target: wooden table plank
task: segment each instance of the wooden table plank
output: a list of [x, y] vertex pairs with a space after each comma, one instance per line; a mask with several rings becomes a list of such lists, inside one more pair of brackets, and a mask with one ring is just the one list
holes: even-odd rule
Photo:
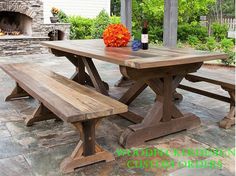
[[131, 47], [122, 47], [118, 48], [112, 47], [106, 47], [101, 39], [94, 39], [92, 40], [78, 40], [58, 41], [42, 42], [42, 44], [52, 49], [58, 50], [81, 56], [98, 59], [104, 61], [120, 65], [139, 69], [150, 68], [164, 67], [166, 66], [177, 65], [193, 63], [202, 62], [212, 60], [221, 59], [225, 59], [229, 56], [223, 53], [215, 52], [199, 51], [188, 49], [176, 49], [160, 47], [151, 47], [147, 50], [132, 51]]

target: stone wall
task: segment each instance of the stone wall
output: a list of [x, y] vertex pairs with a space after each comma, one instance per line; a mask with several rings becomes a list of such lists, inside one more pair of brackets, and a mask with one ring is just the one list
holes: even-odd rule
[[40, 42], [43, 41], [47, 41], [48, 39], [48, 38], [30, 37], [29, 38], [25, 37], [20, 38], [20, 37], [16, 39], [4, 38], [0, 39], [0, 56], [20, 55], [35, 54], [45, 54], [49, 52], [49, 50], [41, 45]]
[[70, 24], [66, 23], [56, 23], [52, 24], [44, 24], [41, 33], [42, 31], [42, 36], [48, 36], [48, 33], [52, 31], [57, 30], [62, 31], [64, 34], [64, 40], [68, 40], [70, 35]]

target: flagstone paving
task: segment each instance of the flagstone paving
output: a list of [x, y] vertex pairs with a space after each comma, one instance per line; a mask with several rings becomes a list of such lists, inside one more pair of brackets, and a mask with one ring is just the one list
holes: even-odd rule
[[[48, 121], [37, 123], [31, 127], [24, 126], [24, 119], [31, 115], [38, 103], [38, 102], [32, 99], [19, 100], [8, 102], [4, 102], [4, 98], [9, 94], [14, 86], [14, 81], [0, 69], [0, 176], [54, 176], [63, 175], [59, 170], [59, 166], [62, 160], [72, 152], [79, 139], [79, 135], [70, 125], [60, 122]], [[165, 175], [174, 176], [196, 176], [200, 175], [215, 176], [219, 175], [224, 176], [236, 175], [234, 167], [235, 161], [234, 156], [177, 156], [173, 153], [166, 155], [157, 154], [157, 156], [118, 156], [117, 150], [123, 148], [117, 143], [120, 134], [132, 123], [115, 115], [102, 121], [97, 131], [96, 137], [99, 144], [116, 155], [116, 160], [109, 163], [99, 163], [86, 167], [78, 169], [73, 173], [66, 175], [71, 176], [95, 176], [118, 175], [122, 176], [135, 175], [150, 175], [161, 176]], [[166, 150], [189, 148], [190, 149], [206, 149], [210, 150], [221, 149], [224, 151], [235, 148], [235, 126], [227, 130], [218, 128], [218, 123], [228, 111], [228, 104], [199, 95], [181, 90], [177, 90], [184, 96], [184, 100], [176, 105], [183, 111], [189, 111], [200, 117], [202, 122], [201, 127], [188, 131], [184, 131], [154, 140], [148, 142], [140, 148], [160, 151], [161, 149]], [[62, 75], [69, 77], [73, 74], [74, 68], [64, 57], [58, 58], [52, 55], [32, 55], [25, 56], [0, 57], [0, 64], [6, 63], [31, 62], [38, 63]], [[103, 80], [109, 83], [110, 87], [110, 92], [113, 96], [118, 98], [128, 88], [117, 88], [113, 86], [120, 77], [118, 66], [98, 61], [94, 61]], [[131, 105], [131, 109], [141, 114], [145, 114], [153, 103], [155, 98], [154, 94], [150, 89], [146, 89]], [[222, 163], [222, 167], [214, 169], [208, 168], [196, 168], [180, 167], [179, 163], [189, 161], [214, 161]], [[139, 163], [146, 160], [148, 162], [168, 162], [174, 164], [170, 167], [145, 167]], [[217, 92], [221, 94], [227, 94], [219, 87], [205, 83], [200, 83], [199, 86], [209, 90]], [[216, 68], [220, 71], [231, 71], [230, 69], [222, 68]], [[136, 167], [134, 165], [134, 161], [139, 161]]]

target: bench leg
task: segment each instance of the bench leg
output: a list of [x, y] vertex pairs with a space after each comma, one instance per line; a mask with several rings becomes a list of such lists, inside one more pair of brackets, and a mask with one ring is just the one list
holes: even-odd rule
[[49, 110], [41, 103], [40, 103], [39, 107], [34, 111], [33, 115], [26, 119], [25, 122], [26, 126], [32, 126], [34, 122], [37, 122], [46, 120], [55, 119], [59, 121], [61, 121], [61, 119], [60, 119], [54, 114]]
[[30, 95], [20, 87], [18, 83], [17, 82], [15, 87], [9, 96], [6, 97], [5, 101], [9, 101], [20, 98], [26, 97], [30, 97]]
[[235, 94], [234, 90], [229, 90], [225, 88], [221, 87], [224, 89], [229, 92], [231, 102], [230, 103], [230, 110], [227, 116], [225, 117], [224, 118], [221, 122], [220, 120], [219, 126], [222, 128], [227, 129], [234, 125], [235, 125]]
[[115, 160], [113, 154], [105, 150], [95, 142], [95, 130], [98, 120], [91, 120], [87, 121], [74, 123], [73, 124], [80, 133], [81, 139], [76, 147], [72, 153], [68, 158], [64, 159], [60, 166], [61, 171], [64, 173], [68, 173], [72, 172], [77, 168], [103, 161], [109, 162], [110, 161]]

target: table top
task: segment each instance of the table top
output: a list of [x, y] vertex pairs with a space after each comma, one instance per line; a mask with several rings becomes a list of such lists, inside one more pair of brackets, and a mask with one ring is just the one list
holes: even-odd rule
[[151, 47], [147, 50], [132, 51], [132, 47], [106, 47], [102, 39], [93, 39], [91, 40], [72, 40], [54, 41], [42, 42], [42, 44], [52, 49], [63, 51], [69, 53], [76, 55], [93, 58], [123, 66], [139, 69], [161, 67], [186, 64], [187, 64], [219, 59], [225, 59], [228, 57], [226, 53], [213, 52], [201, 51], [190, 49], [182, 49], [159, 47]]

